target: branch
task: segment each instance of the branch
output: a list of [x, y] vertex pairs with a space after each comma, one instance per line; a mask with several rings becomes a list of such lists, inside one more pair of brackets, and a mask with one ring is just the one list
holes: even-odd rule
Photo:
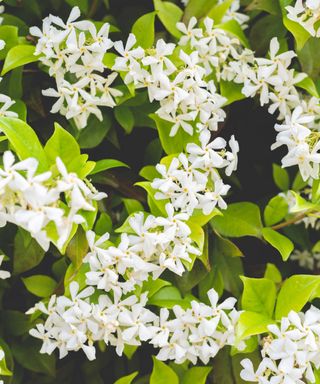
[[271, 227], [272, 229], [277, 230], [286, 227], [299, 221], [306, 217], [309, 212], [305, 212], [293, 217], [293, 218], [279, 224], [275, 225]]

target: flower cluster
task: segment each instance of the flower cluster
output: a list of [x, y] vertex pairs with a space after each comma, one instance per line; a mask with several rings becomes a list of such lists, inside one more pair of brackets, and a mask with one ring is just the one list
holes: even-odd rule
[[[158, 40], [154, 48], [145, 50], [140, 47], [134, 48], [137, 39], [131, 33], [125, 46], [120, 42], [115, 42], [114, 47], [121, 56], [116, 58], [113, 70], [125, 73], [124, 81], [127, 85], [133, 84], [136, 89], [147, 88], [150, 102], [155, 100], [160, 102], [160, 107], [156, 113], [163, 119], [173, 123], [170, 136], [175, 136], [180, 128], [192, 136], [195, 125], [199, 131], [204, 129], [217, 130], [218, 123], [224, 120], [225, 116], [222, 106], [227, 100], [217, 93], [214, 82], [205, 80], [207, 73], [206, 65], [210, 66], [210, 62], [205, 62], [197, 51], [193, 50], [190, 54], [172, 43], [166, 43], [163, 39]], [[185, 34], [180, 41], [180, 46], [187, 44], [188, 40], [194, 42], [198, 39], [206, 40], [207, 36], [202, 36], [202, 30], [198, 28], [193, 28], [197, 22], [195, 18], [192, 18], [187, 28], [183, 23], [178, 23], [177, 27]], [[178, 51], [181, 64], [177, 67], [174, 62], [174, 56]], [[210, 56], [213, 61], [211, 53], [204, 53], [205, 56]]]
[[66, 23], [57, 16], [50, 15], [43, 20], [42, 31], [37, 27], [30, 28], [30, 33], [38, 39], [35, 53], [43, 64], [49, 68], [49, 74], [55, 78], [57, 89], [52, 88], [42, 91], [44, 95], [58, 98], [50, 111], [54, 113], [59, 112], [69, 119], [73, 118], [78, 128], [81, 129], [85, 127], [89, 116], [93, 113], [99, 120], [103, 119], [100, 107], [112, 107], [116, 105], [115, 98], [123, 94], [119, 90], [110, 87], [118, 74], [110, 73], [107, 77], [103, 74], [106, 68], [103, 62], [104, 55], [114, 44], [109, 38], [110, 25], [106, 22], [98, 32], [94, 23], [90, 21], [76, 21], [80, 16], [80, 9], [74, 6]]
[[304, 1], [300, 0], [297, 0], [293, 6], [290, 5], [286, 6], [287, 13], [287, 17], [291, 20], [297, 23], [310, 33], [310, 35], [316, 37], [320, 37], [320, 29], [318, 23], [320, 16], [320, 2], [317, 0], [308, 0]]
[[248, 359], [244, 359], [241, 363], [243, 367], [240, 375], [243, 380], [251, 382], [264, 383], [290, 383], [303, 384], [307, 380], [312, 383], [316, 382], [313, 370], [320, 368], [320, 310], [313, 306], [304, 313], [290, 312], [287, 317], [282, 318], [280, 326], [275, 324], [267, 326], [270, 332], [269, 336], [263, 339], [263, 346], [261, 352], [262, 360], [255, 372], [252, 362]]
[[11, 151], [6, 151], [3, 156], [3, 166], [0, 170], [0, 226], [4, 226], [9, 222], [13, 223], [29, 232], [42, 247], [47, 250], [51, 241], [55, 242], [58, 248], [61, 249], [69, 237], [74, 225], [86, 222], [83, 211], [95, 211], [94, 201], [105, 197], [105, 193], [98, 193], [91, 184], [86, 183], [73, 173], [69, 173], [60, 158], [56, 159], [57, 176], [50, 171], [37, 174], [38, 162], [35, 158], [28, 158], [19, 162], [15, 162], [15, 158]]
[[[177, 305], [173, 307], [174, 318], [170, 319], [170, 313], [168, 309], [164, 308], [160, 309], [159, 324], [155, 333], [150, 343], [156, 347], [160, 348], [157, 358], [164, 361], [169, 360], [173, 360], [180, 365], [187, 360], [196, 365], [198, 359], [207, 365], [211, 358], [215, 357], [219, 350], [226, 345], [235, 345], [235, 326], [240, 314], [234, 307], [237, 299], [229, 298], [217, 306], [218, 296], [214, 289], [210, 289], [207, 294], [209, 299], [210, 305], [195, 301], [191, 301], [191, 308], [184, 309]], [[243, 345], [238, 345], [237, 348], [241, 349], [246, 346], [243, 342]]]
[[151, 185], [157, 191], [155, 195], [155, 199], [169, 199], [175, 210], [184, 212], [191, 216], [195, 209], [202, 210], [203, 214], [208, 215], [212, 213], [216, 206], [224, 210], [227, 206], [223, 198], [229, 190], [230, 186], [225, 184], [217, 171], [220, 168], [225, 168], [226, 175], [230, 176], [233, 170], [237, 169], [237, 155], [239, 148], [238, 144], [233, 135], [229, 142], [232, 151], [226, 151], [226, 141], [219, 137], [210, 142], [210, 131], [204, 129], [199, 136], [200, 145], [193, 143], [187, 144], [186, 150], [186, 154], [180, 153], [178, 157], [174, 157], [168, 165], [163, 164], [159, 164], [155, 167], [162, 177], [154, 179]]
[[[88, 285], [93, 285], [108, 292], [112, 290], [118, 294], [122, 291], [126, 293], [134, 290], [136, 284], [140, 285], [147, 280], [151, 272], [154, 280], [166, 269], [180, 275], [185, 271], [184, 263], [190, 266], [195, 256], [202, 254], [200, 250], [191, 239], [191, 231], [186, 222], [188, 215], [181, 213], [175, 214], [172, 205], [166, 204], [167, 217], [157, 217], [139, 212], [128, 218], [126, 232], [122, 233], [119, 245], [104, 247], [104, 243], [108, 240], [109, 236], [107, 233], [96, 241], [94, 232], [88, 232], [87, 236], [90, 250], [84, 260], [90, 264], [90, 272], [86, 273]], [[121, 281], [122, 277], [125, 276], [125, 281]]]
[[274, 126], [279, 133], [271, 149], [275, 149], [283, 145], [287, 146], [288, 152], [282, 160], [283, 167], [297, 165], [304, 180], [311, 178], [315, 179], [319, 177], [320, 149], [320, 140], [319, 128], [316, 119], [320, 112], [319, 98], [313, 97], [307, 97], [297, 90], [297, 85], [307, 76], [302, 73], [298, 73], [289, 68], [293, 58], [297, 55], [292, 51], [279, 53], [280, 47], [277, 38], [273, 38], [270, 43], [270, 58], [256, 58], [252, 51], [245, 49], [242, 55], [235, 62], [229, 62], [229, 79], [237, 83], [243, 83], [242, 93], [247, 97], [252, 97], [259, 95], [261, 106], [269, 104], [268, 112], [273, 113], [278, 112], [278, 119], [283, 122]]
[[206, 305], [195, 301], [191, 301], [191, 308], [186, 310], [177, 305], [173, 309], [173, 314], [163, 307], [158, 316], [145, 307], [147, 303], [147, 293], [143, 293], [138, 300], [135, 294], [125, 297], [114, 293], [113, 297], [103, 294], [99, 296], [95, 304], [89, 300], [94, 291], [94, 287], [88, 287], [79, 292], [79, 284], [73, 281], [70, 285], [70, 297], [64, 296], [52, 296], [47, 306], [41, 302], [27, 312], [31, 314], [41, 310], [47, 317], [44, 323], [38, 323], [35, 328], [29, 330], [31, 335], [44, 341], [40, 352], [51, 354], [57, 347], [61, 359], [71, 351], [83, 350], [89, 360], [94, 360], [96, 352], [94, 342], [103, 341], [108, 345], [115, 346], [118, 355], [122, 355], [125, 345], [139, 346], [143, 342], [148, 342], [156, 347], [160, 348], [158, 358], [162, 360], [174, 360], [179, 363], [189, 360], [196, 364], [198, 358], [206, 363], [225, 345], [233, 345], [235, 337], [234, 332], [234, 325], [240, 315], [234, 308], [236, 299], [230, 298], [217, 306], [218, 296], [212, 288], [208, 293], [211, 305]]

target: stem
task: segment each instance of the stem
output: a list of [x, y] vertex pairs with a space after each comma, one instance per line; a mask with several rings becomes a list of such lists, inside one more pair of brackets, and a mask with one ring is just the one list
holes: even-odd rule
[[308, 212], [304, 212], [294, 217], [293, 218], [279, 224], [275, 225], [271, 227], [272, 229], [277, 230], [288, 226], [297, 222], [301, 220], [307, 216]]
[[93, 0], [92, 4], [88, 12], [87, 16], [88, 18], [92, 18], [95, 14], [97, 10], [99, 3], [100, 0]]

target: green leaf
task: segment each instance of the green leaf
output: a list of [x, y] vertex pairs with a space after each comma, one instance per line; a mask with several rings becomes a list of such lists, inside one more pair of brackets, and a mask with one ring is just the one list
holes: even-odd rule
[[0, 52], [0, 60], [3, 60], [6, 56], [8, 52], [10, 49], [18, 44], [18, 29], [16, 26], [12, 25], [1, 25], [0, 28], [0, 39], [5, 41], [5, 46]]
[[176, 24], [182, 19], [183, 12], [177, 5], [171, 2], [167, 1], [157, 0], [153, 0], [156, 13], [158, 17], [164, 26], [174, 37], [178, 38], [181, 36], [181, 32], [177, 29]]
[[199, 143], [198, 134], [194, 128], [193, 136], [187, 133], [180, 127], [175, 136], [171, 137], [169, 136], [173, 123], [163, 120], [159, 116], [155, 114], [151, 114], [150, 117], [155, 121], [158, 131], [161, 144], [166, 154], [175, 154], [183, 151], [188, 143], [192, 142]]
[[307, 73], [314, 81], [318, 81], [320, 74], [320, 42], [319, 38], [315, 37], [311, 37], [300, 51], [297, 52], [298, 56], [303, 72]]
[[280, 197], [279, 195], [274, 197], [270, 200], [265, 208], [264, 213], [264, 217], [265, 223], [267, 226], [271, 226], [281, 221], [288, 213], [288, 204], [286, 200], [281, 196]]
[[125, 208], [127, 212], [129, 215], [135, 212], [143, 211], [144, 210], [143, 206], [138, 200], [126, 198], [123, 198], [122, 200], [125, 206]]
[[128, 168], [130, 167], [126, 164], [118, 160], [112, 159], [103, 159], [101, 160], [100, 160], [95, 163], [95, 167], [93, 169], [90, 173], [90, 175], [93, 175], [107, 170], [110, 169], [121, 167], [125, 167]]
[[311, 78], [307, 76], [302, 80], [294, 85], [305, 90], [312, 96], [319, 98], [319, 94], [316, 86], [314, 82]]
[[53, 294], [54, 291], [57, 286], [57, 285], [56, 281], [52, 278], [48, 276], [42, 275], [32, 275], [34, 276], [27, 277], [22, 279], [23, 282], [28, 291], [37, 296], [43, 298], [48, 297]]
[[80, 9], [82, 13], [87, 14], [89, 7], [89, 0], [66, 0], [66, 1], [71, 7], [78, 6]]
[[272, 317], [276, 300], [276, 288], [275, 283], [271, 280], [264, 278], [252, 278], [241, 276], [241, 280], [243, 281], [244, 288], [242, 298], [242, 309], [249, 311], [256, 312], [264, 315], [268, 317]]
[[[242, 284], [239, 276], [243, 274], [243, 270], [242, 263], [239, 256], [242, 256], [242, 254], [238, 247], [229, 240], [222, 238], [216, 235], [214, 239], [214, 244], [212, 249], [209, 253], [210, 260], [210, 264], [218, 269], [219, 273], [215, 273], [219, 280], [219, 274], [222, 276], [223, 283], [226, 290], [234, 295], [234, 296], [239, 297], [242, 290]], [[209, 275], [216, 270], [213, 268]], [[208, 290], [213, 286], [207, 285]], [[208, 277], [208, 283], [210, 280]]]
[[3, 311], [2, 312], [2, 317], [5, 330], [6, 333], [10, 335], [16, 336], [20, 336], [27, 333], [32, 326], [32, 325], [29, 320], [29, 318], [26, 314], [16, 310], [5, 310]]
[[237, 325], [237, 338], [239, 341], [247, 338], [253, 335], [257, 335], [268, 331], [268, 325], [273, 324], [274, 320], [268, 317], [264, 314], [254, 312], [250, 311], [243, 311], [240, 315]]
[[145, 190], [146, 192], [147, 190], [148, 198], [148, 203], [151, 213], [156, 216], [166, 216], [165, 204], [169, 201], [165, 200], [159, 200], [155, 199], [155, 193], [156, 191], [151, 187], [151, 183], [149, 182], [137, 182], [139, 183], [135, 183], [135, 185], [139, 186]]
[[83, 289], [87, 286], [86, 281], [86, 273], [89, 272], [90, 268], [88, 263], [84, 263], [79, 267], [78, 268], [73, 264], [71, 263], [68, 268], [65, 275], [64, 279], [65, 295], [70, 295], [69, 286], [72, 281], [76, 281], [79, 285], [79, 290]]
[[289, 176], [287, 170], [283, 168], [276, 164], [274, 164], [272, 165], [273, 169], [273, 178], [275, 183], [278, 187], [279, 189], [283, 191], [287, 191], [289, 188], [290, 181]]
[[281, 11], [278, 0], [253, 0], [246, 8], [247, 11], [258, 10], [262, 10], [267, 12], [273, 15], [278, 15]]
[[280, 284], [282, 281], [282, 276], [280, 272], [277, 267], [274, 264], [268, 263], [265, 271], [264, 277], [275, 282], [276, 284]]
[[284, 8], [291, 3], [291, 0], [279, 0], [279, 2], [283, 17], [283, 23], [287, 29], [289, 31], [292, 33], [296, 41], [298, 50], [301, 50], [307, 41], [311, 36], [306, 30], [306, 29], [302, 27], [299, 23], [291, 20], [287, 17], [287, 10]]
[[142, 168], [139, 173], [140, 176], [149, 181], [153, 181], [155, 178], [159, 178], [160, 176], [160, 175], [156, 169], [155, 166], [151, 165], [147, 165]]
[[52, 377], [56, 376], [55, 375], [55, 358], [54, 354], [50, 355], [46, 354], [40, 354], [39, 351], [41, 347], [41, 341], [30, 337], [26, 339], [22, 342], [17, 342], [13, 343], [11, 347], [12, 351], [14, 357], [21, 366], [30, 371], [39, 373], [43, 373]]
[[64, 129], [57, 123], [55, 123], [55, 129], [53, 135], [50, 137], [45, 146], [44, 149], [48, 158], [52, 164], [56, 164], [56, 158], [60, 157], [63, 162], [66, 166], [70, 172], [69, 166], [70, 162], [80, 156], [80, 148], [77, 142], [73, 136], [69, 132]]
[[158, 291], [167, 286], [171, 286], [171, 283], [162, 279], [159, 278], [155, 280], [150, 276], [148, 280], [144, 282], [142, 288], [142, 292], [148, 292], [148, 297], [150, 298], [158, 292]]
[[33, 62], [38, 61], [38, 56], [34, 55], [35, 50], [35, 46], [31, 45], [18, 45], [13, 47], [9, 50], [9, 51], [5, 59], [4, 65], [1, 74], [2, 76], [13, 69]]
[[135, 121], [134, 120], [134, 116], [130, 108], [123, 106], [119, 106], [114, 108], [114, 114], [117, 121], [127, 134], [131, 133], [132, 130], [134, 126]]
[[193, 16], [199, 19], [207, 15], [212, 8], [216, 3], [216, 0], [190, 0], [188, 3], [184, 13], [184, 17], [183, 18], [184, 22], [188, 22]]
[[81, 130], [78, 138], [78, 142], [81, 148], [93, 148], [99, 145], [103, 140], [107, 134], [111, 127], [112, 123], [109, 115], [103, 112], [103, 120], [101, 121], [94, 116], [93, 115], [89, 117], [87, 127]]
[[13, 268], [14, 274], [20, 274], [33, 268], [39, 264], [42, 260], [45, 254], [45, 252], [37, 242], [31, 236], [28, 232], [20, 228], [19, 228], [15, 237], [14, 242], [14, 251]]
[[249, 43], [240, 25], [236, 20], [233, 19], [221, 24], [216, 25], [216, 28], [219, 28], [228, 32], [237, 37], [244, 47], [249, 48]]
[[293, 275], [286, 280], [282, 286], [278, 296], [275, 313], [276, 319], [280, 319], [285, 316], [292, 310], [297, 312], [301, 311], [306, 304], [310, 299], [314, 293], [318, 289], [320, 282], [320, 276], [304, 275]]
[[190, 300], [188, 297], [182, 298], [182, 297], [179, 291], [176, 287], [172, 286], [165, 286], [159, 290], [148, 300], [148, 304], [150, 305], [154, 305], [160, 307], [164, 307], [170, 309], [174, 307], [175, 305], [179, 305], [184, 308], [188, 308], [190, 305]]
[[156, 12], [152, 12], [144, 15], [137, 19], [133, 26], [131, 31], [135, 36], [137, 40], [137, 45], [140, 46], [145, 49], [152, 47], [154, 41], [155, 31], [154, 25]]
[[212, 367], [191, 367], [183, 376], [181, 382], [181, 384], [206, 384], [207, 375], [208, 376], [212, 369]]
[[223, 236], [232, 237], [252, 236], [259, 237], [261, 236], [262, 226], [259, 207], [251, 202], [243, 202], [239, 203], [230, 204], [227, 209], [223, 212], [223, 216], [216, 216], [210, 221], [214, 229]]
[[138, 374], [138, 372], [135, 372], [131, 374], [126, 376], [122, 377], [115, 382], [114, 384], [131, 384], [134, 379]]
[[179, 384], [179, 379], [176, 373], [167, 365], [153, 356], [153, 370], [150, 377], [150, 384]]
[[39, 162], [38, 168], [38, 172], [46, 171], [48, 168], [48, 162], [46, 154], [36, 134], [30, 126], [23, 121], [18, 119], [6, 117], [0, 117], [0, 129], [7, 137], [14, 150], [20, 159], [23, 160], [30, 157], [35, 157]]
[[96, 223], [95, 228], [95, 233], [101, 236], [107, 232], [111, 232], [112, 228], [112, 221], [111, 216], [104, 212], [102, 212], [99, 217], [99, 218]]
[[288, 259], [294, 248], [294, 245], [290, 239], [274, 230], [271, 228], [263, 228], [262, 233], [264, 239], [275, 248], [278, 250], [281, 255], [283, 260], [285, 261]]
[[265, 56], [269, 49], [270, 45], [270, 41], [273, 37], [277, 37], [280, 42], [286, 37], [287, 31], [283, 24], [282, 20], [282, 16], [278, 14], [277, 16], [272, 15], [268, 15], [264, 17], [258, 18], [256, 22], [251, 26], [249, 34], [250, 44], [252, 48], [255, 52], [258, 57]]
[[83, 261], [83, 259], [86, 255], [88, 253], [88, 249], [89, 249], [87, 240], [86, 235], [84, 231], [80, 225], [77, 229], [77, 231], [68, 244], [67, 248], [66, 249], [66, 254], [68, 258], [72, 261], [76, 268], [80, 267]]
[[227, 102], [223, 105], [228, 105], [236, 101], [241, 100], [245, 98], [244, 94], [241, 91], [243, 87], [243, 85], [241, 84], [237, 84], [231, 81], [226, 81], [222, 79], [220, 81], [220, 91], [221, 95], [227, 99]]
[[229, 9], [233, 2], [233, 0], [227, 0], [225, 1], [217, 4], [211, 8], [211, 9], [207, 15], [209, 17], [213, 19], [215, 24], [219, 24], [222, 20], [228, 10]]

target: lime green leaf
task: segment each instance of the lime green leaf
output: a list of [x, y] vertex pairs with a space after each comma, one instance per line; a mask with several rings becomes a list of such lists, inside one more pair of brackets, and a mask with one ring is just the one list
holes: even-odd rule
[[95, 167], [93, 169], [90, 173], [90, 175], [93, 175], [107, 170], [110, 169], [121, 167], [125, 167], [128, 168], [130, 167], [126, 164], [118, 160], [112, 159], [102, 159], [104, 160], [100, 160], [95, 163]]
[[218, 28], [226, 31], [237, 37], [244, 47], [249, 48], [249, 43], [240, 25], [236, 20], [232, 19], [222, 24], [216, 25], [216, 28]]
[[227, 0], [217, 4], [208, 12], [207, 16], [213, 19], [215, 24], [219, 24], [222, 20], [228, 10], [233, 2], [233, 0]]
[[34, 276], [27, 277], [22, 279], [24, 284], [26, 287], [28, 291], [37, 296], [43, 298], [48, 297], [53, 294], [54, 291], [57, 286], [57, 285], [56, 281], [52, 278], [48, 276], [42, 275], [32, 275]]
[[312, 96], [319, 98], [319, 94], [316, 86], [314, 82], [311, 78], [307, 76], [302, 80], [294, 85], [305, 90]]
[[281, 255], [283, 260], [285, 261], [288, 259], [294, 248], [294, 245], [290, 239], [274, 230], [271, 228], [263, 228], [262, 233], [264, 239], [275, 248], [279, 251]]
[[280, 272], [277, 267], [273, 264], [269, 263], [267, 263], [267, 265], [264, 276], [265, 278], [273, 281], [277, 284], [281, 283], [282, 281], [282, 276]]
[[112, 221], [111, 216], [104, 212], [102, 212], [99, 217], [95, 225], [95, 233], [99, 235], [100, 236], [106, 233], [107, 232], [111, 232], [112, 228]]
[[3, 76], [5, 74], [13, 69], [33, 62], [38, 61], [38, 56], [34, 55], [35, 50], [35, 46], [29, 45], [18, 45], [11, 48], [8, 53], [5, 60], [1, 75]]
[[159, 116], [155, 114], [151, 114], [150, 117], [155, 121], [158, 131], [161, 144], [164, 150], [168, 154], [175, 154], [183, 151], [188, 143], [192, 142], [195, 143], [199, 143], [198, 136], [199, 136], [195, 129], [192, 136], [187, 133], [180, 127], [175, 136], [170, 137], [170, 133], [173, 123], [163, 120]]
[[253, 203], [247, 202], [243, 202], [239, 203], [230, 204], [227, 209], [223, 212], [223, 216], [217, 216], [212, 219], [211, 223], [214, 229], [222, 235], [229, 237], [234, 237], [251, 236], [260, 237], [262, 229], [262, 225], [261, 220], [259, 207]]
[[151, 183], [149, 182], [137, 182], [139, 183], [135, 183], [135, 185], [139, 186], [147, 191], [148, 197], [148, 203], [151, 213], [155, 215], [156, 216], [161, 216], [165, 215], [166, 217], [166, 213], [165, 206], [168, 200], [159, 200], [155, 199], [155, 195], [156, 191], [151, 187]]
[[179, 305], [184, 308], [188, 308], [190, 305], [190, 300], [188, 297], [182, 298], [182, 297], [179, 291], [176, 287], [172, 286], [165, 286], [159, 290], [148, 300], [148, 304], [171, 309], [172, 308], [176, 305]]
[[135, 372], [131, 374], [123, 377], [117, 380], [114, 384], [131, 384], [134, 379], [138, 374], [138, 372]]
[[175, 4], [171, 2], [167, 1], [158, 0], [154, 0], [154, 5], [157, 15], [164, 26], [173, 36], [179, 38], [181, 35], [180, 31], [176, 28], [176, 24], [180, 21], [183, 14], [183, 11]]
[[241, 279], [243, 282], [244, 288], [242, 298], [242, 309], [259, 313], [264, 315], [268, 317], [272, 317], [276, 300], [276, 288], [275, 283], [271, 280], [264, 278], [251, 278], [242, 276]]
[[314, 293], [318, 288], [320, 283], [320, 276], [304, 275], [293, 275], [286, 280], [282, 286], [278, 296], [275, 313], [276, 319], [281, 319], [281, 317], [287, 316], [290, 311], [292, 310], [297, 312], [301, 311], [306, 304], [312, 297]]
[[115, 54], [111, 52], [107, 52], [104, 56], [103, 59], [103, 63], [108, 69], [112, 69], [112, 68], [115, 63], [115, 61], [118, 56]]
[[190, 0], [188, 3], [184, 13], [184, 18], [182, 19], [186, 22], [188, 22], [193, 16], [199, 19], [207, 15], [212, 7], [216, 4], [216, 0]]
[[142, 292], [148, 292], [148, 297], [150, 298], [158, 292], [158, 291], [167, 286], [171, 286], [171, 283], [162, 279], [159, 278], [155, 280], [150, 276], [148, 280], [144, 282], [142, 288]]
[[153, 355], [153, 370], [150, 377], [150, 384], [179, 384], [179, 379], [176, 373], [167, 365], [161, 361], [157, 360]]
[[289, 188], [289, 182], [290, 184], [289, 176], [287, 170], [283, 168], [276, 164], [274, 164], [272, 165], [273, 169], [273, 178], [275, 183], [278, 187], [279, 189], [283, 191], [287, 191]]
[[207, 377], [211, 371], [213, 367], [191, 367], [183, 376], [181, 382], [181, 384], [205, 384], [206, 382]]
[[231, 81], [226, 81], [221, 79], [220, 82], [220, 89], [221, 95], [227, 99], [227, 102], [223, 105], [227, 105], [232, 103], [235, 101], [241, 100], [245, 98], [244, 94], [241, 91], [243, 87], [243, 85], [241, 84], [237, 84]]
[[146, 49], [152, 47], [154, 41], [155, 31], [154, 25], [156, 12], [152, 12], [144, 15], [137, 19], [132, 28], [132, 32], [135, 36], [137, 40], [137, 45], [142, 47]]
[[5, 117], [0, 117], [0, 129], [7, 137], [10, 143], [13, 147], [16, 153], [21, 160], [31, 157], [35, 157], [39, 162], [38, 169], [39, 173], [48, 169], [48, 162], [47, 157], [43, 148], [36, 134], [30, 126], [21, 120], [13, 118]]
[[0, 52], [0, 60], [3, 60], [6, 56], [8, 52], [10, 49], [18, 44], [18, 29], [16, 26], [12, 25], [1, 25], [0, 28], [0, 39], [4, 41], [5, 41], [5, 46]]
[[264, 219], [267, 226], [270, 226], [279, 222], [288, 214], [288, 204], [286, 200], [281, 196], [280, 197], [279, 195], [274, 197], [270, 200], [265, 208], [264, 213]]
[[240, 316], [237, 325], [237, 338], [239, 341], [244, 339], [253, 335], [257, 335], [268, 331], [268, 325], [273, 324], [274, 320], [264, 314], [250, 311], [244, 311]]
[[160, 176], [160, 175], [156, 169], [155, 166], [151, 165], [147, 165], [142, 168], [139, 173], [140, 176], [149, 181], [153, 181], [155, 178], [159, 178]]
[[135, 212], [143, 211], [144, 210], [143, 206], [139, 201], [135, 199], [123, 198], [122, 200], [124, 204], [126, 210], [129, 215]]

